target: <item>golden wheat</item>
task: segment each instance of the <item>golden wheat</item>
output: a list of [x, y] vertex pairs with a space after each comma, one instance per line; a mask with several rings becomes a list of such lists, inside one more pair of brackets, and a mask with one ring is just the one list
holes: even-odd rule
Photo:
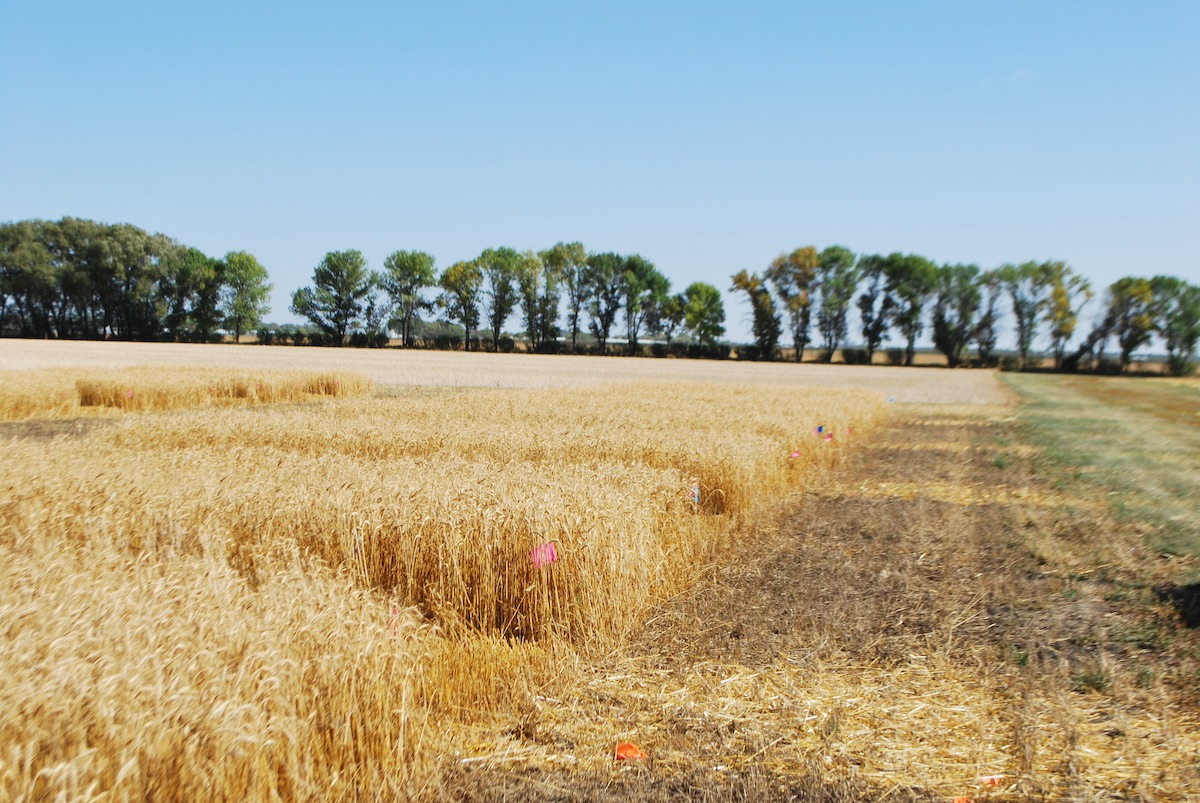
[[369, 395], [375, 386], [370, 378], [356, 373], [268, 370], [241, 372], [218, 369], [193, 369], [182, 371], [163, 366], [122, 369], [49, 369], [26, 372], [6, 371], [0, 374], [4, 384], [0, 394], [0, 421], [59, 419], [130, 412], [167, 411], [202, 407], [233, 406], [311, 401], [317, 398], [342, 398]]
[[[9, 646], [0, 662], [4, 730], [0, 732], [0, 796], [167, 798], [434, 796], [446, 723], [468, 724], [586, 655], [610, 649], [661, 599], [685, 587], [705, 565], [734, 550], [758, 507], [780, 493], [820, 481], [845, 444], [869, 431], [888, 406], [878, 394], [733, 386], [630, 384], [585, 389], [396, 391], [383, 398], [364, 399], [327, 383], [296, 397], [233, 377], [182, 372], [76, 379], [78, 395], [130, 413], [81, 435], [34, 439], [11, 429], [0, 474], [0, 626]], [[312, 405], [229, 407], [241, 388], [249, 401], [334, 398]], [[535, 567], [529, 551], [555, 542], [558, 561]]]

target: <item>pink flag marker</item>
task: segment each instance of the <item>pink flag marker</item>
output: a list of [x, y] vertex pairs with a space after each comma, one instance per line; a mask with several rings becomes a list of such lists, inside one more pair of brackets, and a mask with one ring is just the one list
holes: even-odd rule
[[540, 569], [549, 564], [557, 561], [558, 558], [555, 543], [551, 541], [534, 548], [530, 551], [529, 556], [531, 561], [535, 567]]
[[834, 437], [832, 433], [827, 433], [824, 437], [824, 441], [828, 442], [832, 441]]
[[795, 450], [797, 451], [792, 452], [790, 456], [790, 458], [796, 458], [801, 456], [801, 451], [799, 450]]

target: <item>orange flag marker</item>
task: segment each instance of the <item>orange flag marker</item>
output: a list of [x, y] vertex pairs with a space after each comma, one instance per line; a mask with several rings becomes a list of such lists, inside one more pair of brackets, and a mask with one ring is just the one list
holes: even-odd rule
[[616, 746], [615, 755], [616, 761], [624, 760], [643, 759], [647, 755], [636, 745], [629, 742], [618, 742]]

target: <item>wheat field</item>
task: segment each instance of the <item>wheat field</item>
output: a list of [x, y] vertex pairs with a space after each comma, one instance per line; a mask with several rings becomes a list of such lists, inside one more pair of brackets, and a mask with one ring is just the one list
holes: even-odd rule
[[[1190, 799], [1200, 777], [1195, 696], [1197, 641], [1163, 594], [1192, 564], [1147, 550], [1145, 522], [1130, 526], [1105, 496], [1047, 460], [1009, 394], [987, 372], [528, 356], [107, 344], [0, 343], [0, 634], [0, 800], [457, 800], [857, 800]], [[645, 758], [617, 760], [626, 741]]]
[[1010, 404], [1014, 397], [994, 381], [992, 371], [953, 371], [931, 367], [871, 366], [867, 369], [837, 364], [721, 361], [619, 357], [590, 358], [562, 355], [499, 354], [386, 349], [382, 350], [305, 347], [241, 347], [226, 345], [0, 339], [0, 370], [22, 371], [57, 368], [123, 370], [145, 366], [208, 368], [218, 365], [228, 372], [243, 373], [266, 370], [314, 372], [350, 372], [371, 378], [380, 386], [529, 388], [584, 387], [630, 381], [659, 381], [753, 385], [800, 388], [854, 388], [882, 394], [900, 403], [965, 404]]
[[4, 371], [0, 400], [5, 456], [0, 472], [0, 627], [7, 645], [0, 662], [0, 799], [431, 799], [443, 796], [445, 757], [471, 750], [472, 729], [550, 679], [617, 648], [657, 603], [685, 589], [714, 564], [734, 557], [763, 508], [784, 493], [819, 486], [844, 452], [880, 424], [890, 409], [884, 394], [860, 389], [813, 389], [731, 381], [524, 382], [524, 387], [440, 387], [378, 382], [368, 374], [319, 366], [316, 373], [291, 366], [64, 366]]

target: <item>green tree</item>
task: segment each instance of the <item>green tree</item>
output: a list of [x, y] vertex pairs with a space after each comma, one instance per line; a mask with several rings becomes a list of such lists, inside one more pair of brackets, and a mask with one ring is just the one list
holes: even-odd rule
[[178, 242], [164, 234], [150, 234], [144, 238], [145, 255], [140, 261], [140, 275], [137, 281], [137, 293], [135, 299], [134, 324], [131, 336], [142, 340], [161, 339], [166, 332], [166, 320], [169, 310], [169, 299], [173, 291], [174, 277], [172, 271], [176, 254], [183, 248]]
[[637, 254], [626, 257], [621, 282], [625, 314], [626, 334], [631, 355], [640, 353], [638, 337], [644, 325], [652, 330], [657, 328], [663, 305], [670, 291], [670, 281], [649, 261]]
[[373, 348], [386, 346], [389, 341], [388, 329], [394, 317], [394, 307], [389, 296], [385, 293], [381, 293], [383, 278], [378, 272], [370, 272], [371, 285], [365, 298], [362, 317], [352, 322], [351, 327], [353, 334], [350, 341], [360, 346], [359, 335], [362, 339], [361, 345]]
[[[539, 254], [548, 269], [557, 279], [566, 292], [567, 306], [567, 318], [569, 325], [572, 353], [577, 351], [577, 338], [580, 331], [580, 318], [587, 302], [589, 285], [587, 280], [588, 266], [586, 250], [580, 242], [566, 243], [561, 242]], [[557, 303], [555, 316], [557, 320]]]
[[601, 354], [607, 354], [607, 343], [611, 330], [621, 306], [625, 265], [625, 259], [617, 254], [608, 252], [588, 256], [587, 263], [588, 268], [586, 282], [590, 321], [590, 328], [599, 345]]
[[1018, 265], [1006, 264], [999, 269], [1001, 279], [1009, 295], [1015, 320], [1017, 346], [1022, 367], [1029, 367], [1030, 354], [1047, 300], [1048, 277], [1042, 264], [1030, 261]]
[[517, 267], [517, 280], [526, 332], [532, 350], [536, 352], [547, 351], [555, 344], [559, 334], [558, 319], [560, 300], [561, 267], [558, 261], [551, 263], [531, 251], [525, 251], [520, 257]]
[[221, 296], [220, 310], [223, 316], [223, 327], [235, 334], [235, 342], [240, 343], [241, 334], [255, 330], [269, 310], [269, 295], [273, 285], [267, 281], [268, 273], [253, 255], [243, 251], [234, 251], [225, 254], [220, 272], [224, 286]]
[[701, 282], [694, 282], [687, 287], [683, 293], [684, 307], [684, 318], [687, 327], [703, 348], [710, 349], [716, 345], [718, 340], [725, 332], [724, 321], [726, 317], [721, 292], [713, 285]]
[[443, 291], [438, 300], [439, 305], [444, 309], [451, 321], [456, 321], [463, 326], [465, 333], [464, 349], [471, 350], [472, 332], [478, 327], [480, 320], [479, 305], [483, 290], [483, 272], [475, 261], [461, 261], [453, 264], [444, 271], [439, 279], [439, 285]]
[[502, 247], [495, 249], [487, 249], [477, 258], [477, 263], [482, 271], [485, 282], [484, 296], [487, 321], [491, 331], [493, 351], [498, 351], [500, 337], [504, 324], [516, 308], [519, 300], [516, 284], [521, 256], [516, 250], [508, 247]]
[[378, 283], [380, 277], [368, 270], [366, 259], [357, 249], [335, 252], [328, 252], [314, 270], [312, 287], [304, 287], [294, 292], [290, 309], [293, 313], [308, 319], [326, 335], [331, 345], [340, 346], [346, 342], [346, 336], [355, 322], [363, 319], [371, 303], [372, 292]]
[[167, 336], [173, 339], [205, 338], [219, 325], [221, 278], [215, 261], [163, 234], [152, 234], [129, 224], [103, 224], [80, 218], [65, 217], [57, 221], [30, 220], [0, 225], [0, 332], [31, 337], [157, 339]]
[[976, 265], [955, 264], [942, 266], [936, 269], [937, 288], [933, 312], [933, 340], [936, 348], [945, 355], [949, 368], [955, 368], [960, 364], [964, 351], [978, 332], [976, 317], [982, 298], [980, 270]]
[[49, 337], [54, 335], [52, 310], [58, 294], [58, 285], [52, 254], [45, 241], [45, 229], [54, 224], [47, 224], [42, 221], [21, 221], [0, 225], [0, 333], [13, 332], [23, 337]]
[[146, 231], [129, 224], [112, 224], [104, 227], [103, 234], [98, 241], [101, 258], [97, 285], [107, 324], [113, 336], [119, 339], [150, 340], [161, 332], [161, 319], [166, 310], [159, 306], [158, 280], [160, 276], [157, 248]]
[[887, 257], [886, 268], [888, 279], [887, 293], [891, 298], [891, 320], [906, 340], [904, 365], [912, 366], [915, 355], [915, 342], [923, 330], [923, 314], [925, 305], [936, 288], [937, 276], [936, 267], [926, 258], [916, 255], [903, 255], [896, 253]]
[[1004, 290], [998, 270], [991, 270], [980, 275], [981, 290], [984, 294], [979, 317], [974, 336], [979, 361], [983, 365], [988, 365], [997, 341], [997, 324], [999, 316], [999, 301]]
[[820, 256], [814, 247], [807, 246], [776, 258], [765, 272], [764, 278], [773, 285], [787, 313], [797, 362], [801, 362], [808, 343], [814, 295], [818, 279]]
[[1047, 262], [1042, 265], [1043, 278], [1048, 289], [1044, 308], [1045, 320], [1048, 326], [1055, 369], [1062, 370], [1066, 346], [1076, 330], [1079, 312], [1092, 297], [1090, 283], [1063, 262]]
[[18, 253], [21, 246], [21, 239], [17, 233], [17, 223], [1, 223], [0, 228], [0, 337], [9, 333], [10, 311], [15, 319], [15, 300], [13, 278], [17, 271]]
[[389, 295], [394, 314], [389, 324], [400, 333], [403, 347], [412, 348], [415, 344], [415, 328], [420, 323], [422, 314], [433, 309], [433, 303], [425, 297], [424, 291], [436, 286], [435, 257], [422, 251], [397, 250], [386, 257], [380, 279], [381, 287]]
[[1110, 298], [1106, 295], [1105, 303], [1099, 314], [1095, 318], [1091, 332], [1081, 343], [1074, 353], [1064, 356], [1062, 363], [1062, 371], [1074, 371], [1078, 370], [1085, 357], [1090, 363], [1095, 358], [1095, 365], [1098, 369], [1103, 363], [1106, 345], [1114, 330], [1115, 322], [1113, 305], [1109, 304]]
[[865, 286], [857, 301], [860, 316], [863, 339], [868, 365], [872, 361], [875, 353], [888, 336], [890, 326], [893, 298], [886, 292], [887, 280], [887, 259], [879, 255], [866, 255], [859, 260], [859, 266]]
[[684, 327], [686, 322], [688, 301], [684, 294], [677, 294], [668, 297], [664, 303], [660, 321], [662, 332], [665, 337], [668, 351], [673, 337], [677, 331]]
[[1200, 334], [1200, 288], [1175, 277], [1159, 275], [1150, 280], [1154, 300], [1155, 328], [1166, 345], [1168, 370], [1178, 376], [1188, 375], [1195, 370], [1195, 356]]
[[854, 253], [842, 246], [826, 247], [819, 255], [817, 285], [819, 296], [817, 308], [817, 327], [823, 340], [822, 362], [831, 362], [835, 352], [847, 334], [850, 305], [862, 277]]
[[1152, 284], [1149, 280], [1137, 277], [1123, 277], [1109, 286], [1106, 318], [1111, 326], [1111, 333], [1116, 339], [1119, 346], [1119, 362], [1122, 372], [1128, 368], [1133, 351], [1150, 342], [1154, 332], [1155, 322], [1155, 302]]
[[106, 227], [89, 220], [64, 217], [51, 227], [47, 244], [52, 253], [58, 284], [64, 295], [65, 307], [60, 334], [71, 337], [104, 338], [109, 324], [103, 302], [104, 290], [107, 280], [103, 241], [106, 235]]
[[164, 325], [167, 332], [175, 341], [206, 341], [222, 323], [221, 295], [224, 288], [223, 263], [190, 246], [173, 249], [166, 262], [165, 277], [162, 286], [167, 309]]
[[752, 308], [752, 326], [759, 360], [774, 360], [782, 330], [780, 318], [776, 311], [774, 301], [766, 287], [763, 278], [756, 273], [752, 274], [743, 269], [732, 277], [731, 292], [747, 292]]

